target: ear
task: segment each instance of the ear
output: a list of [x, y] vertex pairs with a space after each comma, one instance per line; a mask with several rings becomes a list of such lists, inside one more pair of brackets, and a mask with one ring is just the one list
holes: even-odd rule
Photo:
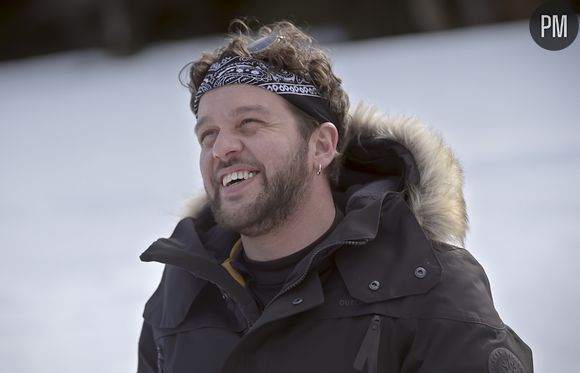
[[338, 140], [338, 131], [332, 122], [325, 122], [320, 125], [313, 133], [310, 140], [312, 146], [314, 150], [313, 159], [314, 157], [314, 168], [320, 163], [324, 169], [330, 164], [335, 157]]

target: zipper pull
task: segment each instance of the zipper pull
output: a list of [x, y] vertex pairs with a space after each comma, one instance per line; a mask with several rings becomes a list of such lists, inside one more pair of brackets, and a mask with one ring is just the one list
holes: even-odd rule
[[161, 345], [158, 345], [157, 348], [157, 369], [158, 373], [163, 373], [164, 369], [163, 370], [164, 362], [164, 358], [162, 349]]
[[368, 367], [367, 372], [370, 373], [377, 373], [378, 357], [380, 341], [381, 323], [381, 317], [378, 315], [374, 315], [372, 319], [354, 362], [353, 367], [356, 370], [362, 372], [366, 362]]

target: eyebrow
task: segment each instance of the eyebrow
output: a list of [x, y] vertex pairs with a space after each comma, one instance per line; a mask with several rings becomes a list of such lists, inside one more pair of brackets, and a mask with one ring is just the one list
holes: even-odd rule
[[[265, 106], [258, 104], [255, 105], [247, 105], [238, 107], [231, 111], [231, 116], [235, 116], [250, 112], [257, 112], [269, 116], [270, 112]], [[206, 122], [212, 121], [210, 117], [205, 116], [198, 119], [196, 123], [193, 131], [197, 134], [200, 128], [206, 124]]]

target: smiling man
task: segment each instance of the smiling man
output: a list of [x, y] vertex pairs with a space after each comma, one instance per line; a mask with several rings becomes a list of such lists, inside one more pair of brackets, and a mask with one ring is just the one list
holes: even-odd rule
[[[251, 259], [263, 261], [275, 259], [294, 253], [296, 249], [305, 247], [323, 234], [329, 227], [335, 217], [335, 209], [328, 181], [324, 177], [314, 178], [316, 167], [325, 168], [333, 161], [337, 145], [338, 131], [332, 123], [327, 122], [306, 131], [309, 138], [300, 134], [299, 126], [310, 126], [295, 115], [289, 103], [282, 97], [263, 88], [245, 84], [219, 86], [200, 97], [196, 132], [201, 148], [201, 172], [216, 222], [220, 225], [241, 234], [245, 254]], [[250, 69], [255, 69], [252, 61], [234, 58], [227, 62], [233, 70], [245, 65]]]
[[487, 277], [475, 259], [462, 247], [467, 227], [460, 166], [438, 135], [412, 118], [392, 118], [361, 106], [349, 114], [348, 98], [323, 51], [312, 44], [310, 37], [286, 21], [262, 28], [254, 40], [247, 31], [233, 34], [224, 47], [206, 54], [189, 66], [189, 87], [192, 95], [191, 108], [197, 119], [194, 131], [201, 148], [200, 169], [206, 194], [178, 224], [170, 238], [156, 240], [141, 257], [143, 261], [156, 261], [166, 264], [161, 283], [146, 305], [139, 349], [138, 372], [390, 372], [533, 372], [531, 351], [499, 317], [493, 305]]

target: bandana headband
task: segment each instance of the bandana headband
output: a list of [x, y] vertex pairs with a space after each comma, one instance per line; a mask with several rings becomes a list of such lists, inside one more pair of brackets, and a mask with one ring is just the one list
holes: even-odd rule
[[305, 79], [291, 72], [281, 69], [275, 70], [262, 61], [247, 57], [227, 56], [211, 65], [192, 100], [192, 109], [197, 118], [200, 98], [207, 92], [218, 87], [234, 84], [245, 84], [260, 87], [279, 95], [321, 123], [331, 122], [338, 126], [335, 115], [331, 112], [327, 102], [320, 94], [316, 87]]

